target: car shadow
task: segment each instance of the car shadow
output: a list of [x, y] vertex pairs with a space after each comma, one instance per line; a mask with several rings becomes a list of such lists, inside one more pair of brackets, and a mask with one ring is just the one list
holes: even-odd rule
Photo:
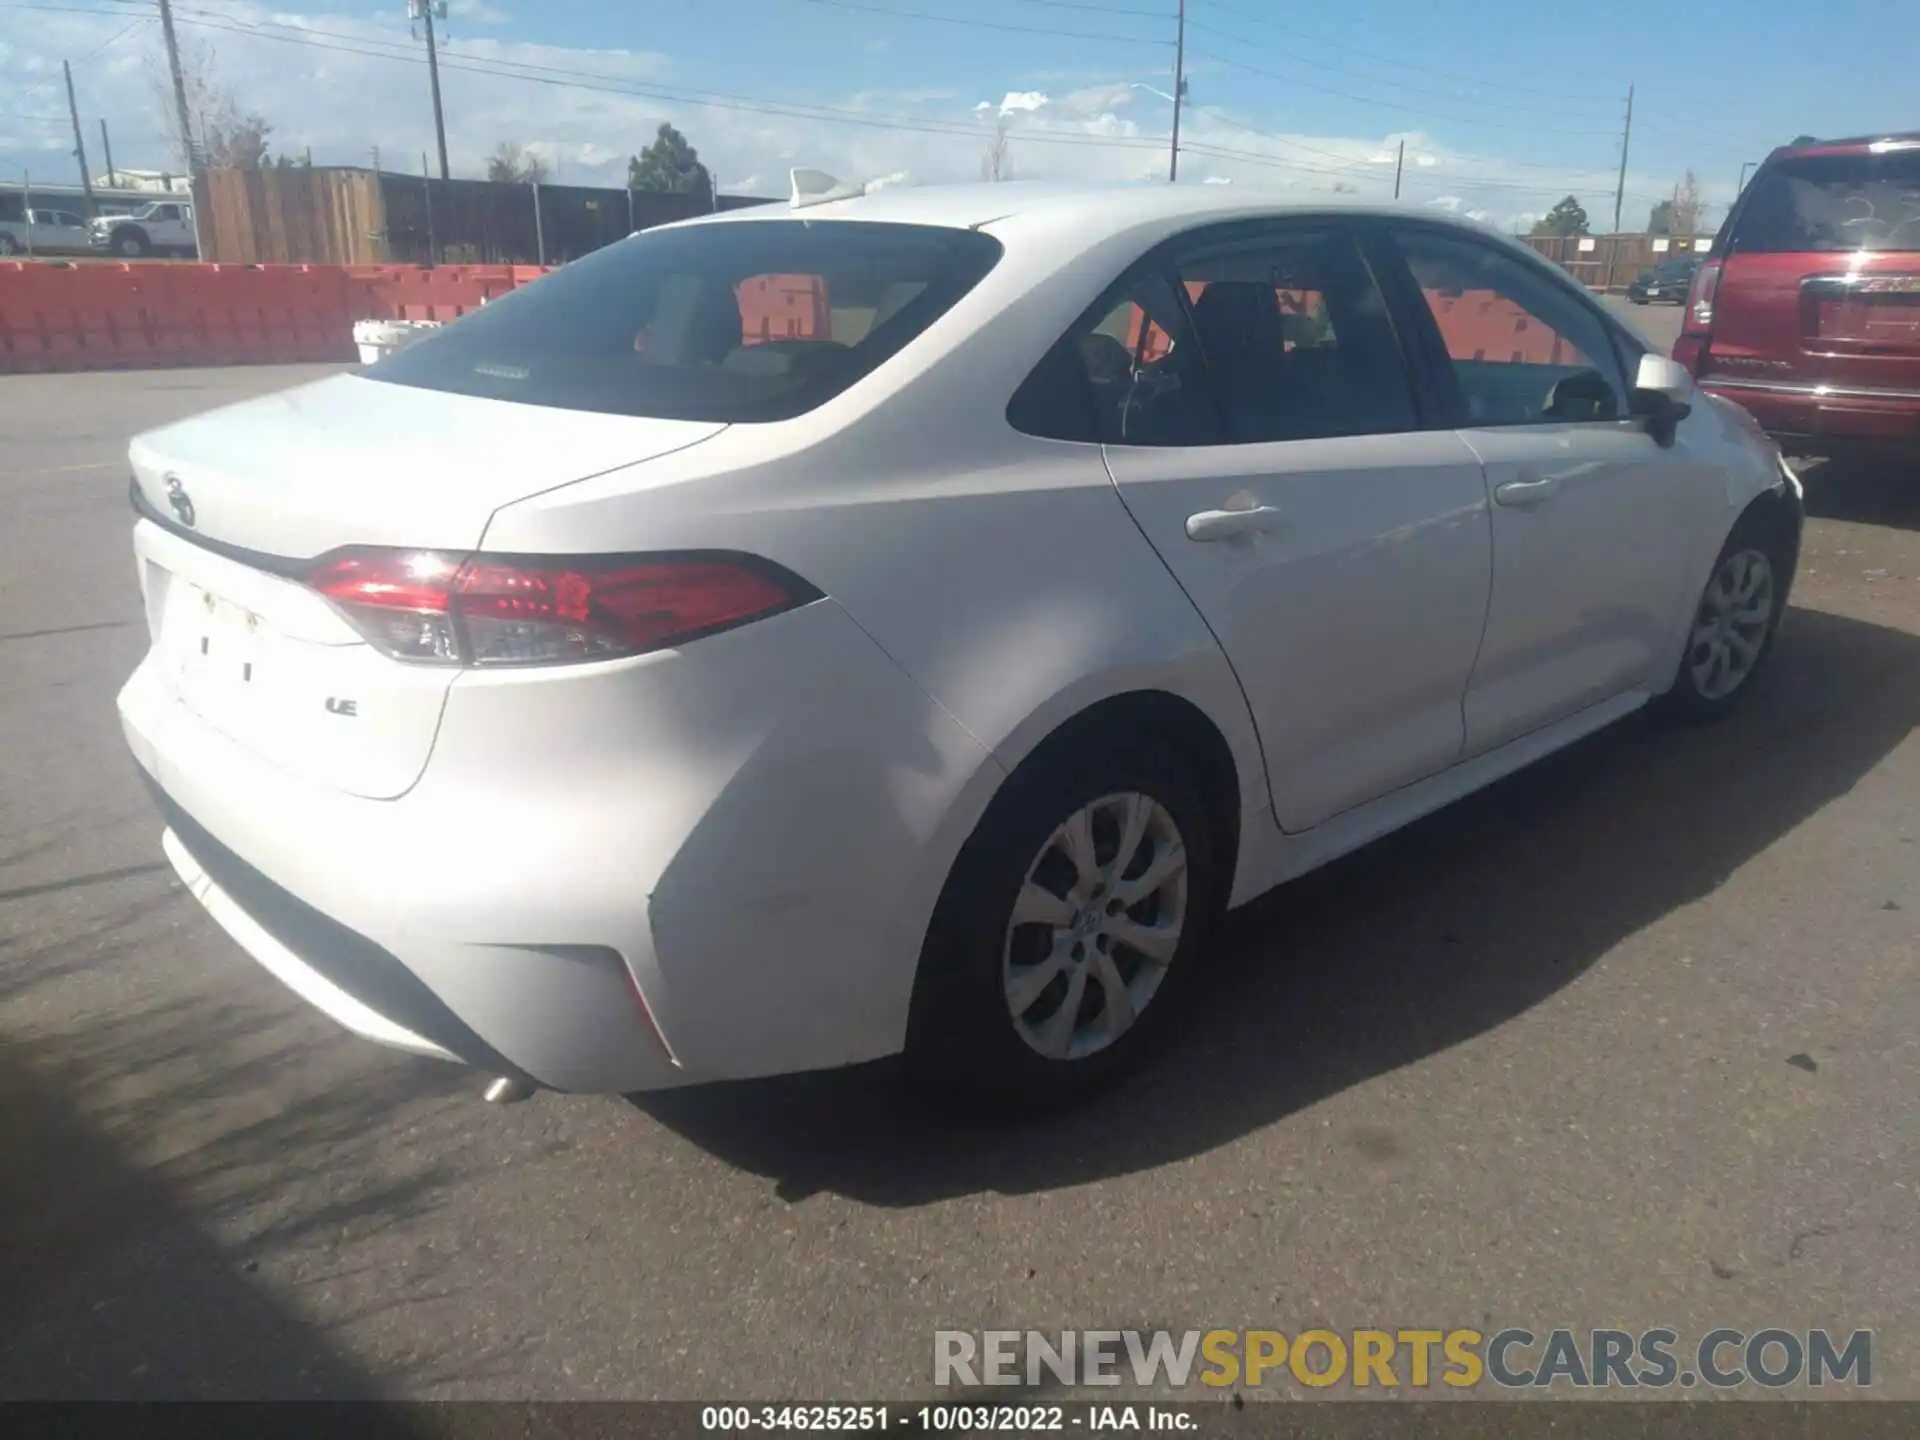
[[[386, 1387], [340, 1351], [324, 1328], [288, 1307], [256, 1274], [271, 1237], [238, 1253], [210, 1230], [201, 1206], [183, 1197], [162, 1166], [135, 1160], [126, 1138], [102, 1127], [100, 1115], [78, 1104], [80, 1088], [98, 1088], [64, 1045], [45, 1040], [0, 1046], [0, 1289], [0, 1410], [27, 1402], [377, 1398]], [[249, 1138], [225, 1143], [219, 1163], [233, 1170], [267, 1160], [315, 1121], [288, 1113]], [[185, 1035], [164, 1015], [148, 1011], [115, 1032], [117, 1054], [138, 1064], [150, 1056], [140, 1045], [142, 1029]], [[405, 1440], [433, 1433], [402, 1412], [362, 1409], [367, 1440]], [[352, 1115], [329, 1115], [322, 1129], [375, 1124], [378, 1112], [356, 1103]], [[269, 1203], [273, 1184], [259, 1179], [227, 1198], [236, 1205]]]
[[1840, 458], [1800, 463], [1809, 516], [1920, 531], [1920, 463], [1880, 459]]
[[[1331, 1095], [1485, 1033], [1569, 984], [1623, 939], [1719, 887], [1731, 873], [1852, 787], [1908, 736], [1920, 714], [1920, 637], [1819, 611], [1793, 610], [1748, 705], [1718, 725], [1683, 727], [1644, 713], [1238, 911], [1178, 1040], [1126, 1086], [1075, 1111], [978, 1124], [931, 1116], [907, 1094], [889, 1065], [637, 1096], [631, 1102], [672, 1130], [729, 1162], [772, 1178], [788, 1200], [824, 1191], [883, 1206], [912, 1206], [979, 1191], [1025, 1194], [1167, 1165], [1237, 1140]], [[1395, 1144], [1389, 1136], [1354, 1136], [1356, 1147]]]

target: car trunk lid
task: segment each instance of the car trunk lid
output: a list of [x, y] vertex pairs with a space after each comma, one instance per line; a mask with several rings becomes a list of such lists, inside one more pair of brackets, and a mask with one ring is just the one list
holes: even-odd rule
[[134, 503], [149, 519], [137, 528], [136, 549], [157, 675], [182, 712], [271, 763], [317, 783], [368, 798], [394, 798], [412, 786], [426, 765], [454, 667], [399, 662], [380, 653], [324, 597], [304, 583], [316, 557], [344, 547], [385, 546], [464, 552], [477, 549], [491, 516], [502, 504], [697, 443], [724, 428], [720, 424], [574, 413], [340, 377], [203, 416], [141, 437], [132, 447]]

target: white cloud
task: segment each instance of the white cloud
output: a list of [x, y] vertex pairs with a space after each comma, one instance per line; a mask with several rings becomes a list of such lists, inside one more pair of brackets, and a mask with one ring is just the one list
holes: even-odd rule
[[998, 106], [998, 112], [1004, 116], [1038, 111], [1050, 104], [1048, 94], [1040, 91], [1024, 91], [1022, 92], [1008, 92]]
[[[473, 31], [502, 0], [460, 0], [442, 76], [451, 156], [456, 174], [474, 175], [501, 140], [515, 139], [562, 163], [568, 183], [619, 185], [629, 157], [667, 120], [683, 130], [716, 174], [749, 177], [726, 188], [782, 195], [788, 167], [808, 164], [848, 179], [907, 177], [922, 183], [976, 180], [990, 116], [1007, 120], [1013, 171], [1025, 180], [1145, 181], [1165, 177], [1170, 106], [1137, 87], [1165, 85], [1164, 76], [1055, 71], [1045, 78], [1014, 65], [992, 90], [956, 73], [965, 88], [920, 87], [815, 95], [806, 103], [769, 97], [763, 110], [697, 103], [692, 87], [748, 88], [715, 74], [680, 74], [667, 54], [543, 45]], [[180, 16], [183, 39], [214, 41], [222, 74], [244, 105], [259, 107], [273, 124], [275, 149], [296, 154], [309, 145], [318, 164], [365, 164], [372, 144], [393, 164], [434, 148], [422, 47], [411, 40], [399, 0], [376, 17], [274, 12], [261, 0], [199, 0]], [[1596, 218], [1611, 214], [1612, 176], [1515, 165], [1496, 153], [1459, 149], [1419, 131], [1354, 136], [1279, 129], [1264, 117], [1194, 104], [1183, 117], [1181, 175], [1194, 181], [1310, 195], [1344, 183], [1362, 197], [1389, 197], [1398, 147], [1407, 144], [1402, 191], [1407, 201], [1514, 219], [1540, 213], [1572, 190]], [[73, 174], [59, 58], [90, 55], [126, 23], [117, 16], [15, 10], [0, 48], [0, 169], [58, 178]], [[108, 120], [118, 165], [160, 169], [168, 162], [146, 73], [158, 53], [157, 27], [146, 25], [76, 67], [75, 79], [90, 142], [99, 117]], [[592, 78], [589, 90], [476, 72], [500, 61]], [[1640, 220], [1651, 202], [1632, 193], [1666, 194], [1673, 177], [1635, 172], [1628, 175], [1630, 213]], [[375, 41], [415, 64], [319, 47], [375, 48]], [[212, 5], [240, 30], [200, 25]], [[305, 32], [316, 44], [286, 43]]]
[[508, 11], [485, 0], [448, 0], [449, 17], [485, 25], [501, 25], [509, 22], [512, 17]]

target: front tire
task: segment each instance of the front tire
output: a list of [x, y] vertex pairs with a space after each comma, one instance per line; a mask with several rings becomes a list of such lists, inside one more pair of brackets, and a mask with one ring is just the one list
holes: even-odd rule
[[133, 258], [143, 257], [148, 254], [151, 247], [146, 236], [140, 231], [133, 229], [124, 229], [115, 233], [112, 239], [112, 247], [115, 253], [124, 257]]
[[1070, 1101], [1108, 1083], [1143, 1060], [1167, 1025], [1211, 941], [1219, 900], [1209, 807], [1183, 762], [1161, 746], [1101, 732], [1080, 734], [1032, 759], [1007, 782], [957, 860], [925, 940], [914, 994], [906, 1057], [911, 1074], [936, 1099], [1032, 1110]]
[[1700, 721], [1718, 718], [1730, 712], [1752, 688], [1755, 676], [1771, 651], [1791, 582], [1796, 554], [1777, 526], [1768, 525], [1764, 515], [1750, 512], [1737, 523], [1720, 553], [1697, 604], [1675, 682], [1665, 699], [1669, 710], [1684, 719]]

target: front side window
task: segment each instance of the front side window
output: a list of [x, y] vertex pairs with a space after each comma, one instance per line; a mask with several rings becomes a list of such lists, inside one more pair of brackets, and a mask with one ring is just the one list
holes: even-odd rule
[[524, 289], [515, 291], [361, 372], [373, 380], [523, 403], [635, 416], [749, 423], [788, 419], [826, 402], [916, 338], [980, 280], [1000, 257], [999, 242], [978, 232], [941, 227], [846, 221], [753, 221], [645, 232], [581, 258]]
[[1395, 239], [1440, 333], [1469, 426], [1613, 421], [1626, 414], [1626, 389], [1614, 343], [1604, 322], [1556, 279], [1479, 241], [1423, 229], [1399, 231]]

